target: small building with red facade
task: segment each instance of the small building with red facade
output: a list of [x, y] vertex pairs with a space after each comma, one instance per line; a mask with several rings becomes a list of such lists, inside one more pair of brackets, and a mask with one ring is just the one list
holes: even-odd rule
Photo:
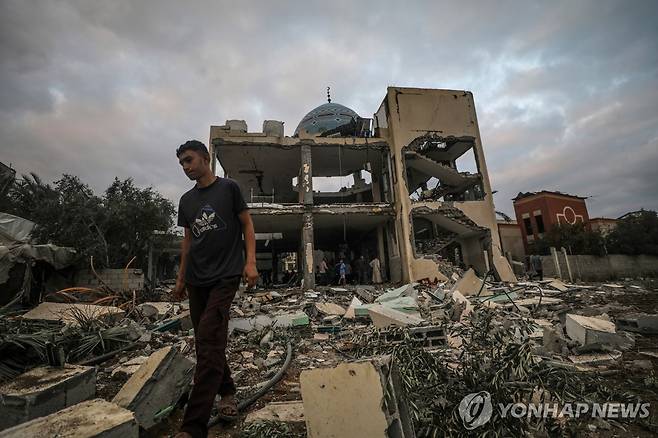
[[534, 241], [543, 237], [546, 232], [556, 225], [586, 223], [590, 222], [585, 201], [586, 197], [577, 196], [551, 191], [540, 191], [538, 192], [519, 193], [513, 200], [514, 209], [521, 233], [526, 253], [531, 253], [527, 249]]

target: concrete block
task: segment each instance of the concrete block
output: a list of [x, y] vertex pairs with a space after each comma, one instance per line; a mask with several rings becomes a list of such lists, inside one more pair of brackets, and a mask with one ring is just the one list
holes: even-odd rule
[[477, 295], [481, 287], [482, 289], [478, 296], [487, 296], [492, 295], [492, 292], [488, 290], [483, 281], [477, 276], [472, 268], [466, 271], [461, 279], [455, 283], [451, 290], [453, 291], [459, 291], [462, 295], [467, 296], [472, 296]]
[[36, 418], [48, 415], [95, 396], [96, 374], [96, 367], [87, 367], [68, 364], [62, 367], [37, 367], [0, 386], [0, 429], [5, 429]]
[[325, 315], [332, 315], [343, 316], [346, 310], [341, 306], [334, 303], [326, 302], [328, 303], [316, 303], [315, 306], [317, 310], [321, 313]]
[[299, 312], [287, 314], [275, 315], [274, 319], [276, 327], [298, 327], [305, 326], [309, 325], [310, 321], [308, 315], [304, 312]]
[[75, 325], [77, 322], [74, 316], [77, 311], [81, 312], [88, 317], [112, 321], [118, 321], [125, 315], [124, 311], [118, 307], [83, 304], [43, 302], [22, 316], [25, 319], [53, 321], [61, 321], [66, 324], [70, 324]]
[[259, 421], [277, 421], [289, 423], [304, 423], [304, 416], [303, 401], [292, 401], [290, 402], [272, 402], [266, 405], [261, 409], [256, 411], [250, 412], [245, 419], [246, 424]]
[[564, 354], [568, 352], [568, 348], [567, 341], [564, 335], [562, 327], [560, 324], [553, 327], [544, 327], [542, 336], [543, 346], [546, 351], [559, 354]]
[[658, 334], [658, 314], [653, 314], [640, 313], [636, 314], [625, 315], [616, 319], [616, 326], [617, 330], [629, 331], [647, 334]]
[[402, 312], [379, 305], [373, 305], [369, 310], [370, 317], [377, 328], [385, 328], [393, 325], [403, 327], [417, 325], [423, 322], [423, 319], [415, 315]]
[[454, 305], [452, 319], [456, 321], [459, 321], [466, 317], [473, 311], [473, 307], [469, 300], [462, 295], [458, 290], [452, 291], [452, 299], [455, 304]]
[[382, 437], [413, 438], [415, 434], [406, 406], [406, 402], [401, 399], [401, 386], [397, 369], [388, 356], [358, 362], [344, 363], [332, 368], [321, 368], [301, 371], [300, 382], [307, 433], [309, 438], [343, 438]]
[[174, 304], [169, 302], [146, 302], [137, 306], [140, 311], [147, 317], [152, 318], [160, 318], [173, 311], [174, 307]]
[[344, 318], [349, 319], [355, 319], [356, 317], [355, 311], [357, 306], [361, 306], [363, 304], [358, 298], [354, 297], [353, 298], [348, 308], [345, 313]]
[[375, 303], [381, 303], [399, 298], [404, 296], [408, 297], [412, 297], [417, 300], [417, 294], [412, 284], [407, 284], [400, 287], [386, 292], [375, 299]]
[[282, 137], [284, 136], [284, 122], [280, 121], [272, 120], [264, 120], [263, 125], [263, 133], [267, 135], [267, 136]]
[[409, 333], [412, 339], [419, 342], [422, 342], [425, 347], [432, 348], [447, 345], [447, 336], [442, 326], [426, 326], [424, 327], [413, 327], [409, 329]]
[[132, 413], [114, 404], [101, 399], [95, 399], [82, 402], [44, 417], [41, 417], [0, 432], [0, 438], [50, 437], [73, 438], [139, 438], [139, 428]]
[[568, 336], [582, 345], [602, 344], [623, 348], [632, 345], [632, 340], [616, 333], [615, 324], [609, 321], [601, 319], [572, 314], [566, 314], [566, 331]]
[[356, 289], [356, 294], [366, 303], [371, 303], [373, 302], [375, 298], [374, 293], [374, 288], [371, 289], [371, 288], [363, 286], [358, 286]]
[[182, 394], [188, 390], [192, 377], [194, 364], [174, 347], [168, 346], [153, 353], [146, 362], [142, 364], [124, 385], [111, 402], [133, 411], [140, 426], [147, 429], [160, 421], [169, 412], [168, 408], [176, 404]]
[[246, 121], [242, 120], [226, 120], [226, 121], [225, 125], [232, 131], [237, 131], [245, 133], [247, 132], [248, 128]]

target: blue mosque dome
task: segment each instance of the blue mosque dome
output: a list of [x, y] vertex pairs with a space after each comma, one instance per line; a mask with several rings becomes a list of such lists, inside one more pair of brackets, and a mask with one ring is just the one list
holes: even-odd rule
[[356, 112], [349, 108], [339, 104], [330, 102], [319, 106], [306, 114], [297, 127], [293, 136], [297, 136], [302, 129], [311, 135], [320, 135], [325, 132], [350, 123], [360, 118]]

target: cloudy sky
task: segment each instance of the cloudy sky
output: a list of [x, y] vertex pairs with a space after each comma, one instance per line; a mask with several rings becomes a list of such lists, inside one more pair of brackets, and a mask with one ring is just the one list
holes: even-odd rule
[[365, 117], [373, 115], [389, 85], [472, 90], [475, 96], [480, 127], [497, 209], [512, 213], [511, 199], [518, 191], [557, 190], [587, 196], [591, 216], [615, 216], [639, 208], [658, 209], [658, 1], [459, 1], [451, 2], [351, 1], [241, 2], [203, 1], [64, 1], [0, 0], [0, 160], [23, 173], [33, 171], [49, 182], [64, 173], [76, 174], [100, 193], [115, 178], [133, 177], [139, 186], [151, 185], [175, 201], [191, 184], [179, 169], [173, 150], [190, 137], [208, 142], [209, 126], [230, 119], [245, 119], [252, 130], [260, 130], [264, 119], [285, 120], [288, 136], [306, 112], [325, 101], [325, 87], [331, 85], [334, 101], [349, 106]]

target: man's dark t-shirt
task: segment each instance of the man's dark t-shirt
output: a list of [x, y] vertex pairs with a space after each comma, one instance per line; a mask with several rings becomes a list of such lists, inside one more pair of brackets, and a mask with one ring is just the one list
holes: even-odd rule
[[247, 208], [237, 183], [230, 179], [218, 177], [212, 184], [203, 188], [194, 187], [182, 196], [179, 203], [178, 225], [190, 229], [191, 239], [185, 274], [185, 282], [195, 286], [210, 286], [224, 278], [242, 275], [244, 265], [243, 245], [241, 224], [238, 214]]

